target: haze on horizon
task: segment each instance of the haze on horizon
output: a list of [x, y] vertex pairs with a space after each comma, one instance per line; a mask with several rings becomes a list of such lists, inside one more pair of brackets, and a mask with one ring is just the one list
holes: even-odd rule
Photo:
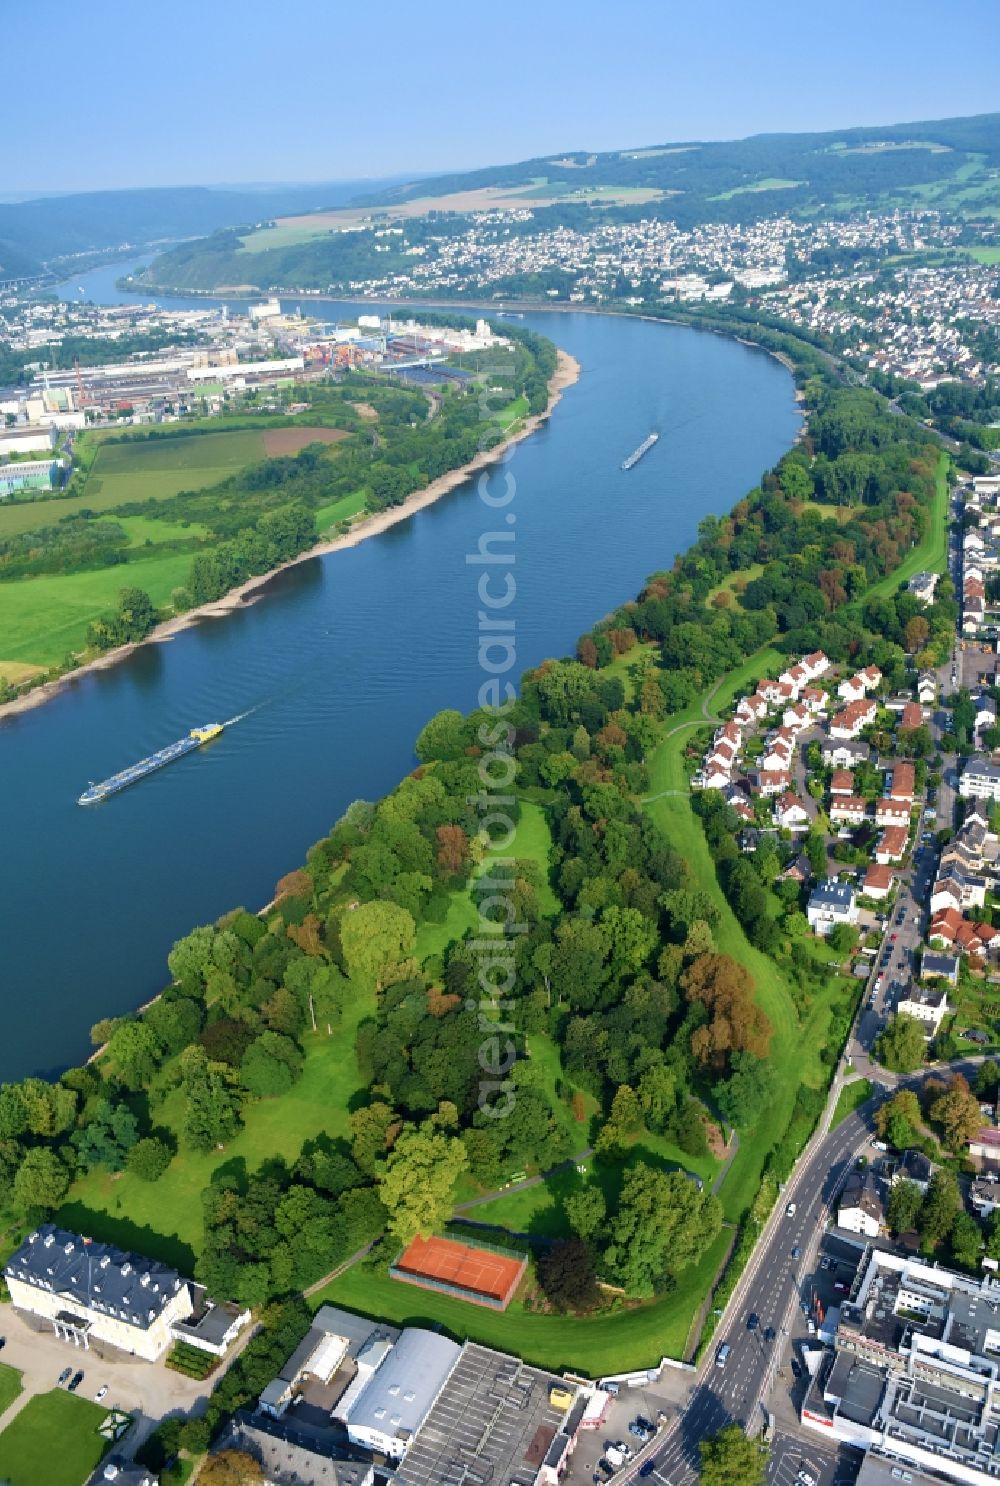
[[5, 16], [5, 113], [18, 124], [18, 144], [0, 168], [0, 199], [69, 191], [191, 184], [335, 181], [420, 175], [492, 165], [583, 148], [600, 151], [695, 139], [720, 140], [767, 132], [816, 131], [990, 112], [998, 107], [995, 65], [1000, 16], [995, 0], [955, 0], [946, 8], [930, 0], [846, 0], [818, 15], [792, 0], [719, 0], [709, 15], [684, 0], [620, 0], [613, 13], [597, 0], [543, 6], [512, 0], [498, 13], [443, 0], [430, 9], [388, 0], [377, 11], [296, 0], [277, 8], [263, 0], [243, 0], [237, 29], [227, 8], [177, 0], [167, 14], [112, 0], [91, 8], [53, 0], [44, 13], [53, 76], [47, 85], [38, 73], [40, 26], [25, 6]]

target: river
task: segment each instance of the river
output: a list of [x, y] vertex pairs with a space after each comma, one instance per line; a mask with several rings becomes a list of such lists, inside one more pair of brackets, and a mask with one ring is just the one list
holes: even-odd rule
[[[49, 703], [0, 725], [0, 766], [6, 871], [2, 903], [3, 1036], [0, 1040], [0, 1079], [56, 1071], [87, 1056], [89, 1027], [98, 1017], [130, 1011], [161, 987], [170, 943], [190, 928], [242, 903], [256, 909], [354, 798], [379, 798], [413, 765], [412, 741], [427, 718], [443, 707], [473, 708], [479, 684], [476, 569], [465, 561], [484, 531], [497, 528], [470, 482], [407, 521], [353, 549], [311, 560], [275, 578], [264, 599], [226, 618], [203, 622], [166, 643], [147, 645], [117, 667], [81, 679]], [[773, 358], [733, 341], [686, 328], [595, 315], [539, 312], [523, 320], [577, 357], [583, 371], [542, 430], [512, 449], [505, 470], [516, 482], [516, 602], [517, 675], [546, 656], [570, 654], [580, 634], [693, 541], [703, 515], [726, 512], [791, 444], [801, 423], [790, 376]], [[98, 807], [80, 808], [75, 800], [85, 786], [181, 736], [190, 726], [252, 710], [251, 715], [203, 749]], [[113, 282], [127, 267], [119, 263], [70, 281], [65, 296], [120, 301]], [[626, 475], [620, 462], [655, 427], [659, 443]], [[307, 312], [346, 317], [358, 308], [304, 302]]]

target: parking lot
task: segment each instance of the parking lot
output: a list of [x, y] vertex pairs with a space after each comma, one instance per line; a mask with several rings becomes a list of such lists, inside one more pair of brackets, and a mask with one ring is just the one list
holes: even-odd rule
[[622, 1386], [618, 1395], [610, 1400], [604, 1423], [600, 1429], [581, 1431], [565, 1480], [573, 1486], [580, 1486], [608, 1479], [598, 1468], [599, 1461], [606, 1457], [606, 1446], [622, 1441], [635, 1455], [643, 1448], [640, 1440], [629, 1432], [629, 1425], [640, 1415], [660, 1432], [680, 1413], [691, 1390], [691, 1374], [665, 1369], [663, 1377], [654, 1384], [641, 1387]]

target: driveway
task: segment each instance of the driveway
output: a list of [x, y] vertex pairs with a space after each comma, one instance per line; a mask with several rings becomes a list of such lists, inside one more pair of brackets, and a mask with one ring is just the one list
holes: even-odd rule
[[[58, 1377], [66, 1367], [85, 1372], [78, 1391], [81, 1397], [92, 1399], [101, 1386], [107, 1385], [109, 1391], [102, 1402], [132, 1414], [135, 1420], [120, 1448], [130, 1456], [161, 1419], [171, 1414], [202, 1413], [212, 1388], [222, 1374], [222, 1367], [203, 1382], [194, 1381], [164, 1365], [129, 1359], [109, 1361], [46, 1332], [32, 1331], [8, 1303], [0, 1307], [0, 1332], [7, 1337], [0, 1360], [22, 1373], [23, 1393], [0, 1419], [1, 1430], [33, 1396], [55, 1390]], [[253, 1333], [254, 1327], [248, 1327], [229, 1354], [228, 1364]]]

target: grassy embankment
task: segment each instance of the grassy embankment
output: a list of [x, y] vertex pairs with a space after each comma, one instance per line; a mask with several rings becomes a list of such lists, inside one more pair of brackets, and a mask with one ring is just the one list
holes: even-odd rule
[[97, 1432], [108, 1410], [60, 1389], [32, 1398], [0, 1436], [0, 1478], [12, 1486], [78, 1486], [90, 1476], [105, 1452], [107, 1444]]
[[871, 1097], [872, 1085], [868, 1079], [858, 1079], [841, 1088], [831, 1121], [831, 1130], [836, 1128], [840, 1123], [864, 1104]]

